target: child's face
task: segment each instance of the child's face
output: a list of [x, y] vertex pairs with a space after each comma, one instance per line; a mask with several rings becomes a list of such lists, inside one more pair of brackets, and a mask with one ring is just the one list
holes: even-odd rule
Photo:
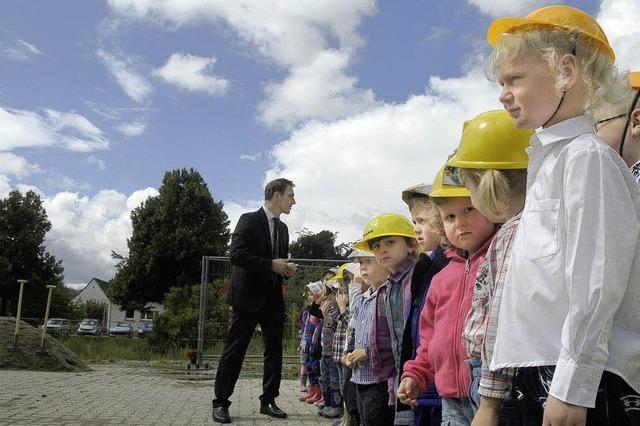
[[438, 233], [433, 230], [430, 225], [430, 219], [431, 211], [427, 208], [420, 204], [417, 204], [410, 210], [417, 242], [424, 251], [434, 250], [438, 243], [439, 239]]
[[378, 263], [393, 273], [396, 272], [403, 262], [408, 258], [411, 253], [412, 249], [409, 245], [404, 237], [394, 236], [382, 238], [371, 245], [373, 252]]
[[360, 275], [366, 285], [370, 286], [372, 285], [376, 286], [380, 284], [387, 278], [389, 271], [376, 262], [375, 258], [369, 257], [359, 258], [360, 270]]
[[456, 197], [444, 199], [438, 207], [444, 226], [446, 236], [451, 244], [455, 247], [466, 251], [471, 255], [480, 248], [493, 233], [495, 228], [493, 223], [484, 216], [474, 207], [469, 197]]
[[547, 62], [541, 58], [531, 55], [525, 55], [504, 65], [499, 75], [499, 82], [502, 87], [499, 99], [505, 109], [515, 121], [516, 127], [526, 129], [535, 129], [545, 124], [554, 113], [559, 101], [555, 88], [556, 81]]

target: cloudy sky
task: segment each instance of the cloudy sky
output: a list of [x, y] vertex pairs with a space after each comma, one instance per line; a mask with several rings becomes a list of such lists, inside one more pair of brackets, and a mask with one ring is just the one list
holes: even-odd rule
[[[457, 143], [463, 120], [497, 106], [498, 88], [484, 78], [481, 65], [489, 50], [483, 35], [493, 17], [523, 13], [552, 2], [535, 0], [374, 1], [370, 0], [158, 0], [62, 1], [10, 0], [0, 4], [0, 198], [13, 189], [37, 191], [43, 197], [52, 227], [46, 242], [49, 251], [63, 261], [67, 284], [85, 283], [93, 276], [108, 280], [113, 276], [112, 250], [126, 254], [126, 240], [131, 232], [129, 213], [147, 197], [155, 195], [166, 170], [193, 166], [203, 175], [215, 199], [223, 201], [233, 225], [241, 213], [259, 205], [264, 181], [282, 175], [296, 182], [297, 204], [286, 221], [292, 233], [304, 227], [316, 232], [325, 229], [339, 232], [340, 241], [354, 241], [370, 216], [387, 211], [404, 212], [399, 192], [408, 185], [430, 180]], [[639, 68], [640, 3], [636, 0], [568, 1], [598, 17], [616, 50], [621, 68]]]

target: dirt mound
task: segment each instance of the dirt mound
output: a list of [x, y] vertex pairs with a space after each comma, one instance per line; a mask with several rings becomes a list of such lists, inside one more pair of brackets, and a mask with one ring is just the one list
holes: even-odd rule
[[40, 353], [41, 330], [21, 321], [18, 344], [16, 349], [12, 348], [15, 328], [15, 318], [0, 317], [0, 369], [22, 369], [48, 371], [89, 371], [90, 369], [81, 361], [79, 357], [54, 338], [47, 335], [45, 339], [45, 353]]

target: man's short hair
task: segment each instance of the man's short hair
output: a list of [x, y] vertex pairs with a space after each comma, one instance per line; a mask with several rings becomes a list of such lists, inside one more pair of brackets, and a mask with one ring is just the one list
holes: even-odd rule
[[283, 178], [279, 178], [269, 182], [265, 187], [264, 196], [266, 201], [272, 199], [276, 192], [281, 193], [279, 194], [284, 194], [288, 186], [294, 188], [294, 183], [290, 180]]

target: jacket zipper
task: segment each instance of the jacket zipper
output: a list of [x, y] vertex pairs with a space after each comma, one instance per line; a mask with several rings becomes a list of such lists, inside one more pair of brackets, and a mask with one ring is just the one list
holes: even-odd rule
[[[456, 318], [456, 334], [461, 338], [463, 330], [459, 330], [459, 321], [461, 313], [462, 306], [466, 296], [468, 279], [470, 270], [470, 259], [465, 259], [465, 273], [463, 281], [463, 286], [462, 295], [459, 306], [458, 310], [458, 314]], [[458, 349], [458, 345], [456, 345], [456, 341], [454, 339], [454, 349], [455, 368], [458, 370], [456, 376], [457, 385], [459, 394], [462, 395], [464, 394], [464, 389], [463, 389], [461, 376], [462, 372], [459, 368]]]

